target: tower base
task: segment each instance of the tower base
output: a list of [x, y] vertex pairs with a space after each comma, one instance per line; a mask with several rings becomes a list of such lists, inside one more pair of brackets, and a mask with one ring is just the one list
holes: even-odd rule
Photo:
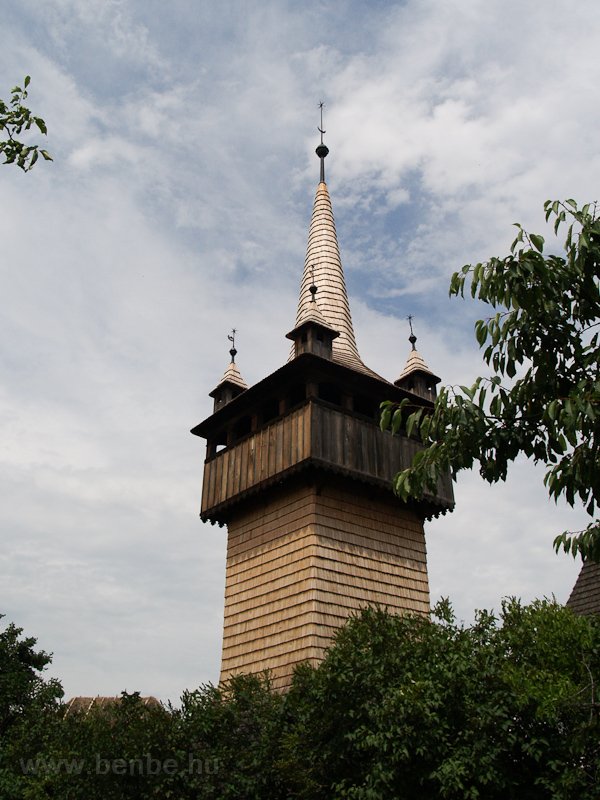
[[423, 520], [415, 510], [404, 506], [389, 492], [328, 474], [322, 485], [317, 474], [272, 488], [267, 494], [249, 501], [229, 520], [221, 682], [236, 674], [270, 671], [275, 689], [284, 689], [290, 686], [294, 666], [301, 662], [320, 663], [337, 629], [354, 613], [369, 605], [379, 605], [394, 613], [410, 612], [424, 614], [429, 613], [429, 593]]

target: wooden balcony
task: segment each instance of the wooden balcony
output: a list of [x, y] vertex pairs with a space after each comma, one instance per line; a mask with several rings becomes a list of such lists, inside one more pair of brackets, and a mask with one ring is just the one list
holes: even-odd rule
[[[362, 482], [391, 488], [392, 477], [399, 471], [410, 465], [414, 454], [420, 446], [416, 440], [381, 431], [375, 423], [317, 400], [311, 400], [299, 408], [276, 420], [208, 459], [205, 464], [201, 513], [202, 519], [224, 522], [224, 513], [236, 503], [257, 490], [307, 467], [333, 471]], [[427, 505], [433, 507], [427, 514], [434, 513], [452, 508], [454, 503], [450, 476], [440, 482], [436, 496], [426, 497]]]

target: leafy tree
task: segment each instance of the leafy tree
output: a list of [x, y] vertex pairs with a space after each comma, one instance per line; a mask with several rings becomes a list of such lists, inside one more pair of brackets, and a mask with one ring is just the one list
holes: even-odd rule
[[26, 76], [23, 83], [23, 87], [15, 86], [11, 91], [11, 100], [7, 103], [0, 99], [0, 135], [8, 137], [0, 140], [0, 152], [5, 156], [4, 164], [16, 163], [23, 171], [28, 171], [35, 165], [40, 153], [45, 161], [53, 161], [49, 153], [35, 144], [27, 144], [19, 139], [23, 131], [28, 131], [35, 125], [41, 134], [47, 135], [47, 128], [43, 119], [34, 115], [24, 104], [28, 94], [27, 90], [30, 83], [30, 76]]
[[171, 713], [159, 704], [144, 705], [138, 693], [125, 693], [119, 698], [91, 709], [66, 713], [66, 706], [29, 712], [13, 728], [0, 759], [0, 796], [5, 800], [41, 800], [58, 797], [74, 800], [126, 800], [144, 797], [170, 797], [164, 789], [165, 781], [178, 766], [174, 756]]
[[22, 791], [27, 782], [21, 770], [14, 768], [19, 759], [43, 750], [47, 742], [52, 739], [54, 724], [63, 692], [58, 679], [44, 679], [43, 672], [51, 662], [51, 655], [41, 650], [35, 650], [36, 638], [22, 636], [23, 630], [10, 623], [0, 633], [0, 796], [5, 800], [23, 797]]
[[84, 711], [65, 714], [38, 759], [41, 768], [31, 773], [30, 786], [42, 791], [39, 797], [67, 797], [71, 800], [135, 800], [142, 797], [169, 797], [164, 784], [179, 767], [173, 739], [173, 721], [169, 710], [158, 704], [145, 705], [138, 692], [131, 693], [123, 692], [118, 700]]
[[[55, 679], [45, 680], [42, 674], [44, 670], [51, 662], [51, 655], [41, 650], [35, 651], [36, 639], [32, 637], [22, 638], [23, 630], [10, 623], [0, 633], [0, 739], [4, 736], [11, 726], [33, 706], [36, 710], [48, 705], [53, 706], [63, 694], [61, 684]], [[0, 620], [5, 616], [0, 614]]]
[[596, 621], [580, 618], [553, 602], [536, 602], [527, 607], [513, 600], [504, 603], [500, 619], [480, 611], [472, 628], [457, 624], [447, 601], [437, 605], [432, 618], [393, 615], [369, 608], [342, 628], [323, 662], [316, 669], [305, 666], [298, 671], [287, 701], [295, 721], [286, 734], [286, 770], [292, 797], [314, 800], [329, 798], [370, 800], [438, 798], [462, 800], [466, 798], [556, 800], [597, 798], [600, 778], [600, 744], [596, 685], [600, 677], [600, 629]]
[[283, 696], [272, 690], [268, 679], [258, 676], [237, 676], [222, 687], [206, 686], [192, 692], [184, 692], [180, 708], [144, 704], [138, 694], [123, 693], [120, 700], [77, 713], [43, 713], [14, 727], [6, 752], [0, 756], [0, 797], [4, 800], [44, 800], [55, 797], [64, 797], [70, 800], [137, 800], [141, 797], [177, 798], [181, 800], [276, 799], [288, 797], [279, 763], [285, 705]]
[[447, 601], [438, 605], [432, 617], [394, 616], [378, 609], [367, 609], [340, 630], [324, 661], [316, 667], [302, 666], [296, 671], [290, 692], [276, 693], [265, 676], [239, 676], [220, 687], [206, 686], [183, 695], [180, 709], [143, 705], [137, 692], [86, 713], [64, 713], [64, 706], [29, 707], [10, 727], [9, 735], [0, 740], [0, 797], [7, 800], [124, 800], [154, 797], [188, 800], [239, 798], [298, 798], [304, 800], [413, 798], [567, 800], [596, 799], [600, 772], [600, 745], [597, 692], [600, 675], [600, 621], [578, 617], [556, 603], [540, 602], [527, 606], [508, 600], [499, 618], [481, 611], [470, 628], [457, 624]]
[[286, 798], [290, 797], [280, 766], [280, 751], [286, 716], [286, 697], [273, 690], [267, 675], [239, 675], [232, 678], [221, 687], [206, 686], [197, 691], [183, 693], [181, 708], [175, 714], [175, 724], [184, 762], [190, 759], [201, 767], [179, 776], [176, 796], [193, 800], [235, 800], [239, 798], [254, 800]]
[[[442, 388], [433, 411], [412, 409], [409, 401], [384, 404], [380, 426], [396, 431], [405, 426], [407, 434], [420, 437], [424, 445], [409, 467], [394, 477], [395, 492], [405, 500], [434, 490], [441, 475], [450, 471], [453, 475], [478, 463], [480, 475], [490, 483], [507, 478], [508, 465], [521, 453], [546, 466], [545, 484], [552, 498], [564, 497], [569, 504], [582, 503], [593, 519], [600, 501], [600, 347], [598, 335], [600, 320], [600, 221], [596, 204], [586, 204], [580, 209], [574, 200], [545, 202], [546, 221], [553, 217], [555, 235], [564, 224], [567, 228], [564, 255], [544, 255], [544, 237], [528, 233], [517, 223], [518, 234], [508, 256], [464, 267], [451, 278], [450, 296], [463, 295], [468, 285], [471, 297], [487, 303], [496, 312], [475, 324], [475, 334], [486, 364], [493, 369], [492, 377], [478, 377], [472, 386]], [[555, 547], [600, 562], [600, 520], [596, 517], [584, 531], [556, 536]]]

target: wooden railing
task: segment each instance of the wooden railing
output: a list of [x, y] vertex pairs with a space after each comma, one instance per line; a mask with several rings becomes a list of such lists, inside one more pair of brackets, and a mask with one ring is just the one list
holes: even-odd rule
[[[384, 485], [389, 484], [396, 473], [409, 465], [420, 445], [416, 440], [382, 431], [374, 423], [318, 401], [310, 401], [302, 407], [275, 421], [232, 446], [218, 453], [205, 463], [202, 503], [202, 515], [210, 518], [210, 511], [286, 471], [312, 462], [317, 466], [334, 469], [355, 478]], [[453, 505], [452, 487], [449, 478], [440, 482], [436, 498], [430, 498], [433, 502], [446, 508]]]

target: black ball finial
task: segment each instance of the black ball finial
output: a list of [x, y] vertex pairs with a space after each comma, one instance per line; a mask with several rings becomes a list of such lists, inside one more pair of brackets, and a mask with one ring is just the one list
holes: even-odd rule
[[319, 158], [324, 158], [328, 155], [329, 151], [329, 149], [325, 144], [321, 143], [317, 147], [315, 152]]

